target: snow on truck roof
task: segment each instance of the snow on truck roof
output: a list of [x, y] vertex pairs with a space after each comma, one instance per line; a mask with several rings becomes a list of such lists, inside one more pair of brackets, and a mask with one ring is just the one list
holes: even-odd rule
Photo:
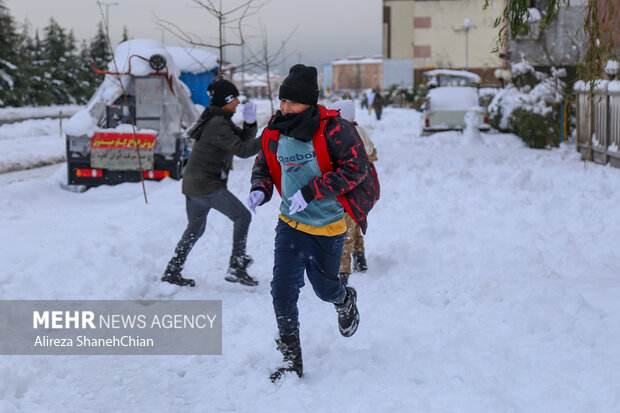
[[474, 73], [462, 70], [437, 69], [434, 70], [426, 71], [425, 70], [424, 75], [431, 77], [442, 75], [466, 77], [470, 79], [475, 83], [480, 83], [481, 81], [480, 76]]
[[[123, 89], [128, 86], [132, 76], [147, 76], [155, 71], [149, 64], [149, 59], [154, 55], [162, 55], [166, 60], [166, 69], [161, 71], [168, 74], [168, 78], [174, 93], [165, 99], [175, 99], [182, 106], [185, 123], [194, 121], [198, 114], [197, 110], [192, 103], [189, 89], [179, 78], [182, 70], [187, 68], [185, 59], [181, 59], [181, 66], [173, 56], [178, 52], [174, 50], [172, 52], [161, 43], [155, 40], [147, 39], [134, 39], [119, 44], [115, 51], [113, 60], [107, 66], [108, 71], [114, 73], [123, 73], [120, 75], [106, 74], [103, 81], [92, 96], [84, 110], [78, 112], [67, 121], [65, 129], [67, 135], [78, 136], [84, 134], [92, 135], [97, 126], [97, 122], [105, 113], [105, 107], [113, 102], [123, 93]], [[207, 56], [199, 53], [193, 54], [189, 54], [199, 58]]]
[[219, 66], [219, 60], [218, 56], [200, 49], [180, 47], [167, 47], [168, 51], [172, 56], [175, 63], [181, 72], [186, 72], [195, 74], [212, 71]]
[[[158, 54], [166, 58], [168, 73], [173, 76], [178, 77], [180, 72], [199, 73], [210, 71], [218, 67], [218, 56], [200, 49], [180, 47], [167, 47], [158, 41], [150, 39], [135, 39], [126, 41], [118, 45], [114, 54], [114, 60], [108, 64], [108, 71], [113, 72], [129, 72], [135, 76], [145, 76], [154, 71], [149, 64], [148, 59], [152, 56]], [[147, 59], [145, 60], [135, 57], [137, 56]]]
[[[163, 56], [166, 60], [166, 65], [169, 75], [176, 77], [180, 76], [180, 71], [177, 67], [173, 58], [166, 47], [161, 43], [155, 40], [149, 39], [132, 39], [124, 42], [118, 45], [114, 54], [114, 58], [108, 65], [108, 71], [113, 72], [129, 73], [135, 76], [145, 76], [154, 71], [149, 64], [148, 59], [157, 54]], [[146, 60], [136, 57], [138, 56], [146, 59]]]

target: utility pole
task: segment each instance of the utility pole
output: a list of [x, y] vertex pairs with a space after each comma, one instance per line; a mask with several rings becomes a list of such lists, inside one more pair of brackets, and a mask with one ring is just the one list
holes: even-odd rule
[[245, 58], [245, 41], [243, 41], [241, 47], [242, 70], [241, 75], [241, 80], [242, 92], [245, 96], [246, 95], [245, 90], [245, 72], [247, 69]]
[[286, 47], [286, 42], [282, 41], [282, 57], [283, 55], [282, 62], [282, 66], [281, 75], [282, 77], [286, 76], [287, 72], [286, 59], [286, 50], [285, 45]]
[[471, 29], [475, 29], [478, 27], [470, 24], [470, 20], [468, 19], [464, 19], [464, 23], [462, 27], [457, 29], [452, 29], [457, 32], [464, 31], [466, 36], [465, 38], [466, 42], [465, 47], [466, 54], [465, 59], [465, 67], [467, 71], [469, 68], [469, 32]]
[[103, 6], [105, 6], [106, 10], [105, 15], [105, 25], [107, 30], [109, 31], [109, 7], [119, 5], [119, 3], [117, 2], [107, 2], [109, 3], [102, 2], [98, 0], [97, 3], [100, 7]]

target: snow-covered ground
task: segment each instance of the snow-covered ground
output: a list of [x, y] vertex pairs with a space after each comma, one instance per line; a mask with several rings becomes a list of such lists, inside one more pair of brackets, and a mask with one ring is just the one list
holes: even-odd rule
[[[513, 135], [483, 134], [480, 140], [450, 132], [421, 137], [419, 114], [411, 110], [386, 108], [381, 122], [358, 109], [358, 120], [368, 131], [378, 149], [377, 167], [382, 185], [381, 199], [371, 213], [366, 243], [369, 271], [352, 275], [351, 283], [357, 288], [361, 322], [358, 332], [349, 339], [339, 336], [334, 308], [316, 298], [308, 285], [301, 292], [300, 315], [305, 377], [274, 385], [267, 378], [280, 359], [274, 345], [275, 327], [269, 290], [278, 199], [257, 209], [249, 233], [249, 252], [257, 259], [250, 272], [260, 280], [259, 287], [247, 288], [224, 281], [233, 225], [216, 211], [210, 214], [205, 235], [190, 254], [185, 274], [196, 279], [197, 287], [180, 289], [157, 281], [185, 226], [184, 201], [178, 181], [146, 182], [148, 205], [144, 201], [139, 183], [97, 188], [80, 194], [60, 189], [66, 173], [64, 164], [51, 168], [50, 176], [30, 175], [0, 180], [0, 299], [223, 299], [223, 356], [0, 356], [0, 411], [61, 411], [410, 412], [576, 412], [614, 412], [620, 405], [620, 249], [620, 170], [582, 162], [572, 146], [549, 151], [528, 149]], [[236, 160], [228, 187], [243, 200], [247, 197], [252, 160]], [[14, 125], [13, 136], [34, 136], [27, 123]], [[50, 154], [64, 152], [64, 141], [51, 138]], [[0, 163], [7, 163], [16, 154], [1, 150]], [[265, 120], [265, 101], [259, 105]]]
[[60, 119], [48, 119], [41, 120], [29, 120], [0, 126], [0, 173], [31, 168], [48, 164], [66, 161], [66, 151], [65, 140], [61, 133]]

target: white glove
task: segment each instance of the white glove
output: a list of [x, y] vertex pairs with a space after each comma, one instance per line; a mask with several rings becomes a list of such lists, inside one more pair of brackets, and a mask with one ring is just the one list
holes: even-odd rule
[[242, 111], [243, 117], [245, 122], [249, 124], [256, 122], [257, 112], [256, 105], [254, 102], [250, 101], [243, 105]]
[[291, 200], [291, 204], [289, 208], [289, 212], [291, 215], [304, 210], [307, 206], [308, 205], [303, 196], [300, 189], [291, 197], [287, 199]]
[[247, 204], [250, 210], [255, 214], [256, 214], [256, 207], [262, 203], [265, 197], [265, 194], [261, 191], [259, 190], [255, 190], [250, 193], [247, 199]]

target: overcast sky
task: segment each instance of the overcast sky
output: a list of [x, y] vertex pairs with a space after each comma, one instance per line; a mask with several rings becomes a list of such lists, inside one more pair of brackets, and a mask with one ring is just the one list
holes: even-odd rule
[[[260, 35], [259, 22], [267, 27], [270, 46], [276, 47], [297, 27], [293, 37], [287, 44], [286, 51], [287, 55], [294, 53], [286, 62], [287, 67], [299, 61], [318, 66], [331, 61], [335, 58], [355, 55], [368, 56], [381, 55], [381, 0], [269, 0], [259, 13], [245, 20], [254, 28], [248, 28], [247, 34]], [[127, 26], [130, 38], [150, 38], [162, 41], [162, 31], [155, 22], [155, 16], [175, 23], [185, 31], [199, 35], [206, 41], [215, 39], [216, 20], [205, 10], [198, 7], [190, 0], [102, 0], [102, 3], [119, 3], [108, 7], [111, 39], [115, 46], [121, 39], [123, 26]], [[5, 0], [10, 13], [21, 26], [27, 19], [33, 31], [47, 25], [51, 16], [64, 28], [74, 30], [75, 37], [79, 40], [92, 38], [96, 34], [98, 22], [103, 19], [96, 0]], [[226, 58], [234, 63], [240, 63], [240, 48], [236, 47], [228, 50]], [[186, 45], [169, 33], [164, 33], [166, 46]], [[242, 0], [223, 0], [223, 9], [228, 10], [242, 2]]]

